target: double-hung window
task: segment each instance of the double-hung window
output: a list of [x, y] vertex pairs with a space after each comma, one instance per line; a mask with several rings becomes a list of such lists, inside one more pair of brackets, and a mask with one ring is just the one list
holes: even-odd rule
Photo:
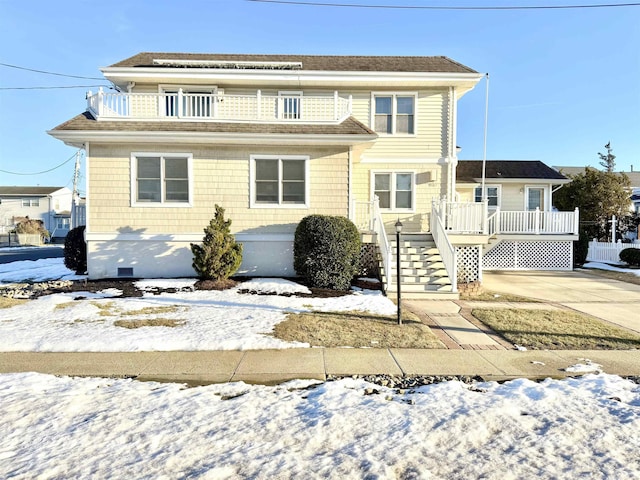
[[379, 205], [381, 209], [390, 210], [413, 210], [414, 206], [414, 174], [410, 172], [388, 172], [383, 173], [373, 173], [374, 194], [379, 198]]
[[132, 194], [133, 204], [139, 206], [153, 206], [157, 205], [168, 206], [188, 206], [191, 202], [192, 181], [191, 176], [191, 154], [163, 154], [137, 153], [132, 155]]
[[39, 199], [37, 198], [26, 198], [22, 199], [22, 206], [25, 207], [38, 207], [39, 205]]
[[374, 117], [372, 122], [374, 130], [379, 133], [388, 134], [415, 134], [415, 115], [416, 95], [412, 94], [373, 94], [373, 105]]
[[[485, 188], [486, 194], [486, 198], [488, 201], [488, 206], [494, 208], [500, 206], [499, 199], [499, 194], [500, 190], [498, 186], [494, 186], [487, 185]], [[475, 198], [475, 202], [480, 202], [483, 200], [482, 195], [482, 187], [476, 187], [474, 194]]]
[[275, 156], [271, 155], [263, 156], [256, 155], [251, 157], [251, 207], [275, 206], [307, 208], [309, 199], [309, 157], [303, 156]]

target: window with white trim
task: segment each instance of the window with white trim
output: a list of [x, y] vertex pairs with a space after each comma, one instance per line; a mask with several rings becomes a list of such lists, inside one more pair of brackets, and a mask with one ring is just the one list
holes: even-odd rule
[[373, 173], [374, 194], [379, 198], [379, 205], [381, 209], [396, 210], [412, 210], [414, 207], [414, 174], [410, 172], [388, 172], [383, 173]]
[[415, 134], [415, 115], [416, 95], [412, 94], [373, 94], [373, 107], [374, 115], [372, 123], [374, 130], [379, 133], [388, 134]]
[[286, 120], [296, 120], [301, 118], [301, 112], [303, 91], [280, 91], [278, 94], [278, 100], [279, 104], [278, 106], [279, 118]]
[[57, 217], [56, 220], [56, 229], [69, 229], [70, 225], [70, 219], [65, 217]]
[[251, 207], [272, 206], [308, 207], [309, 187], [309, 157], [303, 156], [274, 156], [270, 155], [264, 156], [255, 155], [251, 157]]
[[132, 157], [132, 197], [134, 205], [143, 206], [161, 205], [168, 206], [172, 205], [181, 206], [190, 205], [192, 184], [191, 165], [192, 156], [188, 154], [172, 154], [134, 153]]
[[[499, 196], [500, 190], [499, 186], [495, 186], [485, 185], [486, 197], [489, 207], [496, 207], [500, 206]], [[475, 195], [475, 202], [482, 202], [482, 187], [475, 187], [474, 197]]]
[[39, 205], [39, 198], [23, 198], [22, 201], [22, 206], [25, 207], [38, 207]]

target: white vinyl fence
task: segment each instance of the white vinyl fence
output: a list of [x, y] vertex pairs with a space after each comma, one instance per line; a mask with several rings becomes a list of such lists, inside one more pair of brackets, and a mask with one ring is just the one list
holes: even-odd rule
[[636, 241], [633, 243], [623, 243], [619, 241], [615, 243], [607, 242], [599, 242], [595, 240], [589, 242], [589, 247], [586, 260], [590, 262], [598, 262], [614, 264], [625, 264], [619, 260], [619, 255], [622, 250], [628, 248], [636, 248], [640, 249], [640, 241]]

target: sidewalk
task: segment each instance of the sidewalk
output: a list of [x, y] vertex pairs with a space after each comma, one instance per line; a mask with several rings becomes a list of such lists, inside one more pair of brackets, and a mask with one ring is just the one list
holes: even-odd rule
[[300, 378], [324, 380], [330, 375], [339, 376], [365, 374], [456, 376], [479, 376], [486, 380], [505, 380], [524, 377], [532, 379], [551, 377], [558, 378], [586, 372], [566, 372], [567, 367], [591, 362], [601, 365], [604, 372], [624, 376], [640, 375], [640, 350], [616, 351], [526, 351], [492, 350], [448, 350], [312, 348], [308, 349], [190, 352], [89, 353], [42, 353], [16, 352], [0, 353], [0, 373], [35, 371], [42, 373], [72, 376], [129, 377], [141, 380], [169, 381], [197, 385], [235, 381], [269, 385]]

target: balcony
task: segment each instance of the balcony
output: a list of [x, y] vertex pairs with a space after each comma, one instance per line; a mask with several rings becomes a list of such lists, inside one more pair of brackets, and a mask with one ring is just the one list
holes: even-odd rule
[[263, 95], [259, 89], [254, 95], [232, 95], [221, 93], [190, 93], [180, 89], [174, 92], [154, 93], [114, 93], [99, 91], [97, 93], [87, 92], [87, 109], [99, 120], [186, 121], [243, 122], [270, 123], [323, 124], [339, 124], [351, 115], [353, 99], [340, 97], [336, 91], [331, 95], [320, 96], [286, 95]]

